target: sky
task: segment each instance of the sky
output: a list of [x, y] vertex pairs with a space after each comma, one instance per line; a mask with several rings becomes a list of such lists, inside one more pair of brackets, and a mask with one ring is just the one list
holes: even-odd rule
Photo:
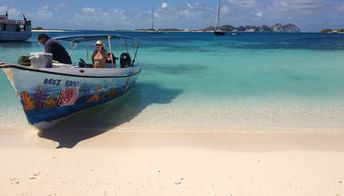
[[[154, 7], [154, 22], [155, 28], [166, 28], [199, 29], [215, 25], [217, 0], [104, 0], [0, 0], [0, 14], [4, 14], [7, 9], [11, 18], [16, 19], [21, 18], [23, 14], [32, 21], [33, 27], [70, 29], [105, 30], [151, 28], [151, 19], [152, 7]], [[292, 23], [299, 26], [302, 31], [311, 31], [316, 32], [326, 28], [344, 28], [344, 0], [221, 0], [220, 23], [222, 26], [227, 24], [235, 26], [256, 25], [266, 25], [270, 26], [277, 23], [287, 24]]]

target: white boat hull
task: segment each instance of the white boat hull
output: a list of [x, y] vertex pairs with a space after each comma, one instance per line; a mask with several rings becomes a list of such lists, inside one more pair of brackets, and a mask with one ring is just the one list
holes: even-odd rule
[[14, 65], [2, 65], [5, 74], [15, 89], [25, 112], [28, 122], [41, 130], [50, 127], [65, 118], [81, 110], [103, 104], [113, 100], [126, 93], [135, 83], [141, 70], [140, 67], [118, 68], [106, 68], [102, 69], [84, 68], [50, 68], [34, 69], [22, 66]]

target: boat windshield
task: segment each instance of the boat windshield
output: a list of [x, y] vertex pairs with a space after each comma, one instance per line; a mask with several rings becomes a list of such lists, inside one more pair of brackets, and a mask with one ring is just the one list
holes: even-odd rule
[[[112, 34], [88, 34], [86, 35], [76, 35], [64, 36], [54, 37], [52, 38], [61, 41], [69, 41], [70, 43], [71, 52], [69, 52], [70, 56], [74, 55], [74, 54], [78, 56], [78, 58], [84, 58], [90, 61], [90, 57], [92, 54], [92, 52], [95, 48], [95, 42], [99, 40], [103, 42], [105, 47], [109, 53], [115, 53], [115, 56], [119, 56], [119, 54], [124, 52], [129, 53], [132, 57], [132, 63], [134, 64], [136, 60], [137, 54], [139, 47], [139, 41], [135, 38], [128, 37], [120, 35]], [[86, 50], [86, 57], [84, 55]], [[78, 51], [75, 50], [78, 48]], [[111, 46], [115, 46], [114, 48]]]

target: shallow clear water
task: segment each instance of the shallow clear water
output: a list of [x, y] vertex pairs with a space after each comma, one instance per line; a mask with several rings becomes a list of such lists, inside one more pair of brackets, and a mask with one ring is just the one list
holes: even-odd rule
[[[161, 34], [131, 33], [120, 32], [123, 34], [139, 38], [141, 45], [138, 56], [138, 61], [144, 69], [133, 92], [118, 103], [114, 103], [113, 109], [121, 112], [106, 121], [116, 121], [122, 118], [138, 127], [154, 128], [156, 126], [167, 124], [172, 128], [181, 129], [178, 124], [203, 127], [207, 130], [223, 130], [229, 127], [266, 128], [279, 129], [283, 128], [326, 129], [344, 130], [344, 35], [339, 34], [283, 33], [243, 33], [236, 36], [229, 35], [217, 37], [210, 33], [169, 33]], [[25, 118], [13, 91], [4, 76], [0, 74], [0, 106], [1, 110], [0, 127], [20, 126], [20, 123], [25, 122]], [[18, 56], [42, 50], [36, 41], [37, 34], [34, 34], [30, 41], [17, 43], [0, 43], [0, 61], [16, 63]], [[87, 59], [87, 52], [92, 53], [94, 46], [90, 44], [81, 48], [73, 56], [73, 62], [77, 62], [79, 57]], [[88, 31], [82, 32], [51, 33], [52, 36], [81, 33], [98, 33]], [[118, 56], [121, 51], [114, 44], [114, 53]], [[122, 104], [128, 107], [118, 106]], [[104, 123], [100, 119], [99, 124]]]

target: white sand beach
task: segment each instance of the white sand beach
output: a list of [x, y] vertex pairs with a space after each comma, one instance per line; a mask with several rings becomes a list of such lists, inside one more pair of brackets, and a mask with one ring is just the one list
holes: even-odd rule
[[[315, 109], [307, 108], [307, 116], [297, 110], [297, 105], [289, 105], [289, 109], [276, 109], [272, 106], [261, 110], [260, 106], [238, 110], [233, 105], [219, 116], [213, 115], [220, 109], [216, 107], [207, 108], [203, 106], [193, 107], [189, 110], [179, 110], [172, 104], [153, 104], [148, 106], [137, 104], [135, 100], [88, 109], [45, 132], [39, 132], [26, 124], [24, 114], [8, 119], [10, 126], [0, 125], [0, 159], [1, 163], [0, 195], [121, 195], [125, 196], [198, 195], [224, 195], [228, 196], [245, 195], [289, 195], [297, 196], [312, 195], [329, 195], [340, 196], [344, 195], [344, 132], [340, 114], [341, 108], [325, 112], [333, 107], [325, 107], [324, 112], [312, 113]], [[232, 117], [225, 120], [226, 115]], [[279, 111], [284, 111], [283, 117]], [[261, 122], [258, 117], [264, 118]]]
[[0, 184], [0, 195], [148, 195], [259, 195], [344, 195], [344, 134], [298, 133], [293, 134], [283, 133], [272, 134], [262, 133], [222, 133], [210, 132], [206, 133], [176, 132], [159, 132], [159, 130], [145, 130], [141, 132], [133, 132], [121, 126], [102, 132], [76, 131], [69, 132], [67, 127], [60, 126], [48, 132], [37, 134], [36, 130], [32, 129], [24, 130], [0, 130], [1, 135], [0, 144], [1, 173]]
[[31, 31], [34, 32], [43, 32], [41, 33], [45, 32], [43, 33], [57, 32], [66, 32], [66, 30], [56, 29], [43, 29], [37, 30], [39, 29], [35, 29]]

